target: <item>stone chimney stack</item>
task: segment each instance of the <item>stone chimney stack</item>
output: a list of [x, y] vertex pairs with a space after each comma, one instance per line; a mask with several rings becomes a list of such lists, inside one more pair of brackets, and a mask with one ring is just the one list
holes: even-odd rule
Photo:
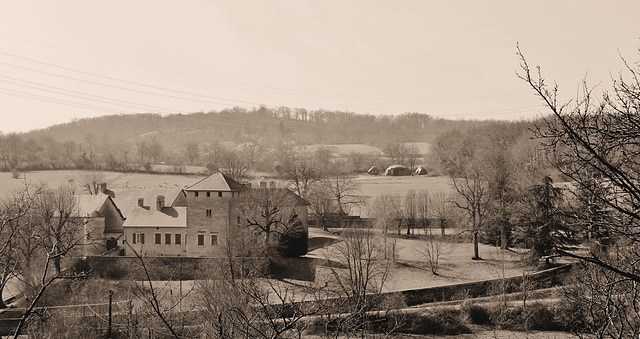
[[274, 181], [270, 181], [270, 187], [271, 189], [275, 189], [276, 187], [276, 182]]
[[144, 198], [138, 198], [138, 206], [140, 207], [144, 207]]
[[266, 189], [267, 187], [267, 182], [265, 181], [260, 181], [260, 188], [262, 189]]
[[100, 183], [99, 189], [99, 193], [106, 194], [105, 192], [107, 191], [107, 184], [105, 183]]
[[164, 196], [160, 195], [157, 196], [156, 207], [159, 212], [162, 208], [166, 207], [165, 206], [165, 200]]

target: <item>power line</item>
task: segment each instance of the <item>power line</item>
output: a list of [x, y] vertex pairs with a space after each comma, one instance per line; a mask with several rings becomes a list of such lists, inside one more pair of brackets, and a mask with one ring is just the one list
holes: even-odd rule
[[141, 83], [127, 80], [120, 79], [95, 73], [83, 71], [47, 62], [37, 60], [2, 51], [0, 51], [0, 54], [2, 54], [16, 58], [21, 59], [40, 64], [69, 71], [101, 78], [133, 85], [159, 90], [187, 95], [204, 98], [247, 104], [260, 105], [257, 103], [211, 96], [193, 93], [172, 89], [156, 86]]
[[[142, 105], [134, 103], [106, 98], [95, 95], [78, 92], [69, 90], [64, 90], [71, 93], [66, 93], [62, 91], [58, 91], [53, 89], [44, 88], [47, 86], [37, 85], [33, 86], [12, 81], [8, 80], [0, 79], [2, 81], [11, 84], [48, 92], [64, 95], [87, 100], [91, 100], [108, 104], [113, 104], [127, 107], [135, 109], [142, 109], [154, 111], [161, 111], [157, 113], [174, 113], [176, 112], [171, 112], [164, 109], [153, 106]], [[5, 76], [0, 75], [0, 78], [5, 78]], [[60, 87], [50, 86], [54, 88], [58, 88]], [[70, 94], [72, 93], [78, 93], [76, 94]], [[24, 81], [27, 82], [31, 81]]]
[[[235, 84], [255, 88], [247, 88], [226, 86], [180, 81], [184, 83], [204, 86], [213, 87], [270, 93], [321, 97], [352, 98], [358, 99], [377, 100], [417, 101], [473, 101], [494, 100], [497, 98], [513, 98], [515, 95], [499, 95], [489, 96], [467, 97], [438, 98], [436, 99], [412, 98], [383, 97], [359, 95], [351, 95], [293, 89], [278, 87], [259, 85], [236, 81], [207, 77], [200, 75], [191, 75], [199, 78], [227, 83]], [[88, 56], [94, 58], [101, 59], [146, 69], [151, 71], [148, 67], [118, 60], [111, 59], [52, 46], [25, 40], [0, 34], [0, 37], [2, 37], [24, 42], [35, 45], [67, 52], [78, 55]], [[121, 70], [114, 70], [117, 72], [139, 76], [140, 75], [129, 72], [125, 72]], [[159, 77], [152, 77], [157, 79], [174, 81], [175, 80]], [[29, 59], [19, 56], [14, 57]], [[222, 99], [226, 100], [232, 101], [228, 99]]]
[[[115, 104], [123, 106], [127, 106], [130, 108], [138, 109], [155, 110], [162, 111], [159, 113], [174, 113], [178, 110], [168, 110], [154, 106], [139, 104], [122, 100], [117, 100], [71, 90], [61, 88], [55, 86], [43, 85], [28, 81], [4, 76], [0, 74], [0, 78], [6, 78], [24, 82], [29, 84], [24, 84], [17, 82], [8, 80], [0, 79], [0, 81], [20, 86], [64, 95], [87, 100], [92, 100], [109, 104]], [[61, 91], [54, 89], [60, 89]], [[70, 93], [65, 93], [64, 91], [68, 92]]]
[[47, 102], [69, 106], [73, 106], [83, 108], [89, 108], [107, 112], [117, 113], [121, 114], [122, 113], [136, 114], [142, 112], [137, 112], [117, 110], [93, 105], [74, 102], [65, 100], [38, 95], [33, 94], [0, 87], [0, 93], [3, 93], [16, 96], [21, 97]]
[[77, 78], [69, 76], [54, 73], [17, 65], [12, 64], [0, 61], [0, 65], [1, 64], [13, 67], [30, 71], [49, 75], [71, 80], [97, 85], [123, 90], [131, 91], [146, 94], [188, 101], [193, 101], [226, 106], [234, 106], [231, 104], [217, 102], [207, 101], [164, 94], [151, 92], [148, 91], [130, 88], [107, 84], [89, 80]]

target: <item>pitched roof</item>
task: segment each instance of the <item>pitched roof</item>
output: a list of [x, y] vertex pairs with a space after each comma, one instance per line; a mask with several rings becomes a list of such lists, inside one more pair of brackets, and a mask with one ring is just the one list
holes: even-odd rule
[[233, 191], [237, 192], [246, 189], [243, 185], [239, 183], [227, 176], [221, 173], [215, 173], [199, 181], [185, 189], [187, 191]]
[[130, 210], [130, 212], [122, 227], [186, 227], [186, 216], [187, 214], [186, 207], [165, 207], [158, 211], [155, 206], [145, 207], [141, 207], [137, 206]]
[[157, 196], [161, 195], [165, 197], [165, 205], [171, 207], [182, 191], [181, 189], [124, 189], [120, 190], [114, 190], [114, 197], [113, 199], [116, 205], [124, 216], [128, 218], [133, 208], [138, 207], [138, 199], [143, 197], [145, 206], [155, 207]]
[[105, 203], [109, 196], [102, 194], [96, 195], [75, 195], [74, 198], [77, 204], [78, 208], [78, 216], [91, 216], [94, 212], [98, 212], [102, 207]]

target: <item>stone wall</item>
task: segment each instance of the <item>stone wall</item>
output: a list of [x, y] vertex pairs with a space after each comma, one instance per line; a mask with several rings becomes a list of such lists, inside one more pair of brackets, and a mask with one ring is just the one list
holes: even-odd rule
[[[202, 278], [206, 275], [228, 269], [229, 265], [227, 258], [202, 258], [180, 257], [145, 257], [143, 261], [151, 280], [192, 280]], [[141, 260], [137, 257], [113, 256], [89, 256], [87, 259], [93, 274], [102, 278], [121, 280], [135, 280], [142, 281], [147, 279]], [[233, 258], [234, 270], [238, 275], [242, 266], [247, 270], [257, 269], [267, 275], [268, 270], [268, 258]]]

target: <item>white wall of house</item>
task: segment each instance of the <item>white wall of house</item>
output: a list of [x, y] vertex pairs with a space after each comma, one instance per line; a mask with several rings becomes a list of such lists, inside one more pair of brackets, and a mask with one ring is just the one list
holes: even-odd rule
[[138, 253], [144, 256], [187, 256], [187, 242], [193, 241], [193, 239], [187, 239], [186, 235], [187, 231], [185, 227], [126, 227], [122, 245], [127, 256], [131, 256], [135, 255], [132, 248]]

